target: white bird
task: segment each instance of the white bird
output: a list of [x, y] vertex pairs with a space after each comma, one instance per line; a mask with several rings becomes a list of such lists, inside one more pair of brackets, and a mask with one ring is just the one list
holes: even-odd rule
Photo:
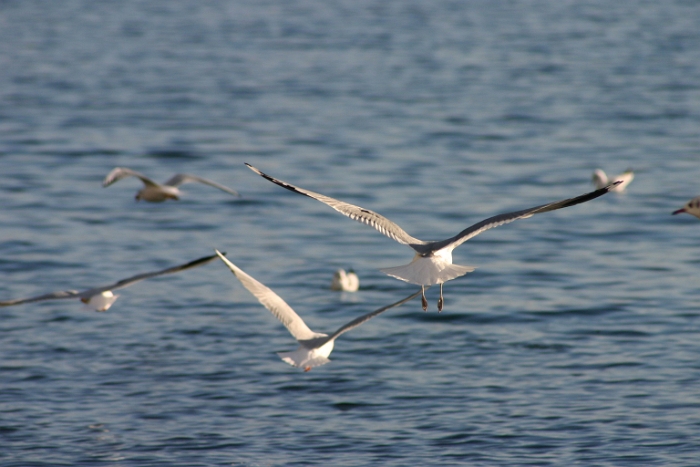
[[354, 292], [359, 289], [359, 279], [356, 273], [351, 269], [347, 272], [343, 269], [338, 269], [334, 274], [331, 284], [331, 290], [341, 291]]
[[59, 299], [66, 299], [75, 298], [79, 299], [90, 309], [101, 312], [107, 311], [117, 299], [120, 296], [113, 294], [112, 290], [123, 288], [131, 285], [142, 280], [163, 275], [175, 273], [203, 265], [218, 259], [218, 255], [210, 255], [190, 262], [158, 271], [139, 274], [119, 281], [113, 284], [89, 289], [82, 291], [69, 290], [50, 293], [30, 298], [0, 301], [0, 307], [10, 306], [39, 301]]
[[160, 184], [140, 173], [131, 169], [123, 167], [115, 167], [104, 179], [102, 185], [106, 187], [126, 177], [133, 176], [139, 178], [144, 184], [144, 188], [137, 192], [135, 199], [151, 202], [161, 202], [168, 199], [179, 200], [181, 193], [178, 186], [185, 183], [197, 182], [205, 184], [219, 189], [235, 196], [239, 196], [238, 192], [227, 187], [210, 180], [193, 175], [187, 174], [177, 174], [162, 184]]
[[334, 342], [339, 336], [387, 310], [398, 306], [420, 295], [420, 290], [399, 301], [356, 318], [329, 335], [312, 331], [289, 305], [273, 291], [240, 269], [217, 251], [216, 252], [244, 287], [284, 325], [300, 345], [295, 351], [287, 352], [278, 352], [277, 354], [284, 362], [308, 372], [311, 368], [323, 365], [329, 362], [329, 356], [334, 347]]
[[686, 213], [694, 216], [700, 218], [700, 196], [699, 196], [692, 199], [685, 204], [683, 208], [677, 210], [672, 213], [674, 215], [682, 213]]
[[592, 181], [598, 189], [603, 188], [614, 182], [621, 181], [618, 185], [611, 189], [612, 192], [623, 192], [632, 181], [634, 178], [634, 173], [630, 168], [623, 173], [610, 179], [602, 169], [596, 169], [593, 174]]
[[501, 214], [486, 219], [471, 226], [454, 236], [441, 241], [423, 241], [411, 236], [395, 223], [373, 211], [304, 189], [274, 178], [246, 163], [249, 168], [264, 178], [284, 188], [317, 200], [329, 206], [347, 217], [370, 226], [386, 236], [412, 248], [416, 253], [411, 263], [402, 266], [380, 269], [384, 273], [401, 280], [421, 286], [423, 291], [422, 300], [423, 309], [427, 311], [427, 302], [424, 292], [425, 286], [440, 284], [440, 295], [437, 306], [440, 312], [443, 307], [443, 283], [473, 271], [476, 267], [452, 264], [452, 251], [464, 242], [489, 229], [520, 219], [528, 218], [535, 214], [556, 210], [589, 201], [603, 195], [620, 182], [616, 182], [598, 190], [576, 197], [542, 205], [519, 211]]

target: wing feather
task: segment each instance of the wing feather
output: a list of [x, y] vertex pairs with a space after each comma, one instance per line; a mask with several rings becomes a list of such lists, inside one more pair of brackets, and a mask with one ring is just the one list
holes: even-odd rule
[[442, 241], [430, 243], [424, 246], [426, 250], [437, 251], [449, 246], [453, 249], [470, 239], [485, 231], [514, 221], [520, 219], [524, 219], [537, 214], [556, 210], [580, 204], [597, 198], [607, 193], [616, 185], [621, 182], [615, 182], [595, 191], [579, 196], [538, 206], [528, 209], [496, 215], [475, 224], [462, 231], [453, 237]]
[[112, 284], [85, 290], [78, 293], [81, 298], [88, 298], [92, 296], [108, 290], [114, 290], [126, 287], [143, 280], [163, 275], [171, 274], [198, 267], [218, 259], [218, 255], [210, 255], [183, 264], [157, 271], [143, 273], [123, 279]]
[[297, 193], [317, 200], [329, 206], [338, 212], [352, 219], [372, 227], [384, 235], [402, 244], [407, 245], [424, 244], [425, 242], [411, 236], [407, 233], [399, 226], [385, 217], [373, 211], [354, 205], [295, 186], [270, 176], [264, 173], [251, 165], [246, 163], [249, 168], [262, 177], [284, 188]]
[[316, 333], [309, 329], [305, 323], [287, 303], [273, 291], [247, 274], [228, 260], [216, 250], [215, 250], [222, 260], [248, 291], [257, 298], [260, 303], [264, 306], [287, 328], [294, 338], [300, 341], [325, 336], [324, 334]]
[[10, 306], [39, 301], [48, 300], [60, 299], [73, 298], [78, 298], [80, 294], [76, 291], [69, 290], [65, 291], [60, 291], [51, 293], [29, 298], [8, 300], [6, 301], [0, 301], [0, 307]]
[[390, 309], [401, 305], [411, 300], [421, 294], [420, 288], [418, 291], [390, 305], [385, 306], [359, 317], [346, 324], [337, 330], [330, 336], [328, 340], [335, 339], [346, 332], [362, 324], [372, 318]]
[[152, 186], [159, 186], [159, 184], [142, 174], [138, 172], [128, 168], [122, 167], [116, 167], [106, 176], [102, 184], [104, 188], [122, 179], [130, 176], [134, 176], [140, 179], [144, 184]]
[[240, 196], [238, 192], [225, 186], [211, 180], [197, 176], [189, 174], [176, 174], [163, 184], [170, 186], [178, 186], [185, 183], [189, 183], [196, 182], [208, 185], [216, 188], [235, 196]]

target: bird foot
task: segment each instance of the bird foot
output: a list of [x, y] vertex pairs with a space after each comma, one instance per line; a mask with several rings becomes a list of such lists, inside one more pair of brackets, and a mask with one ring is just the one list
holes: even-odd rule
[[440, 312], [443, 310], [443, 303], [444, 305], [443, 297], [440, 297], [438, 300], [437, 305], [439, 313]]
[[422, 307], [424, 311], [427, 311], [428, 303], [426, 298], [424, 297], [426, 296], [422, 296]]

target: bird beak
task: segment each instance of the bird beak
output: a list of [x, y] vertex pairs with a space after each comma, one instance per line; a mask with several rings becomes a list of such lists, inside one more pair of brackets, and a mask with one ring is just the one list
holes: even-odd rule
[[685, 208], [680, 208], [682, 209], [679, 209], [671, 213], [674, 215], [686, 212]]

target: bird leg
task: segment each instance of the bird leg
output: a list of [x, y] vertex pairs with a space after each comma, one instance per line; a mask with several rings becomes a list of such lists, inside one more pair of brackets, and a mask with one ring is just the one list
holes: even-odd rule
[[425, 296], [425, 292], [424, 285], [422, 285], [422, 307], [424, 311], [427, 311], [428, 304], [427, 300]]
[[440, 294], [437, 305], [439, 313], [440, 312], [442, 311], [444, 302], [443, 297], [443, 283], [440, 283]]

